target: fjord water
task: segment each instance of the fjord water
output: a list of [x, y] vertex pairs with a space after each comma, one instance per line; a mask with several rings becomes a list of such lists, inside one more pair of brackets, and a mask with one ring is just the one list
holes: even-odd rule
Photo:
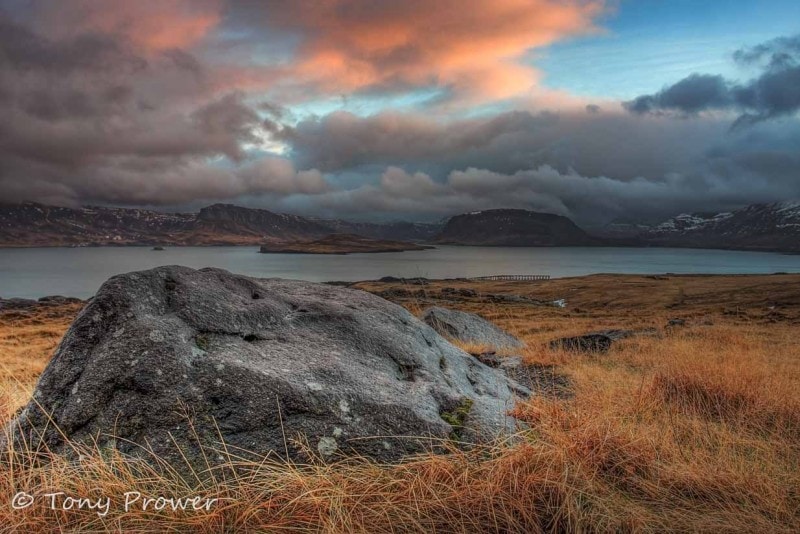
[[56, 248], [0, 249], [0, 297], [36, 298], [48, 295], [61, 295], [85, 298], [92, 296], [104, 281], [115, 274], [173, 264], [197, 268], [216, 267], [251, 276], [292, 278], [313, 281], [354, 281], [380, 278], [384, 276], [444, 278], [471, 277], [498, 274], [539, 274], [562, 277], [601, 273], [658, 274], [666, 273], [761, 274], [780, 272], [800, 273], [800, 255], [735, 251], [659, 248], [608, 248], [586, 247], [532, 248], [467, 247], [443, 246], [431, 250], [375, 254], [329, 255], [259, 254], [255, 247], [169, 247], [162, 251], [154, 251], [146, 247]]

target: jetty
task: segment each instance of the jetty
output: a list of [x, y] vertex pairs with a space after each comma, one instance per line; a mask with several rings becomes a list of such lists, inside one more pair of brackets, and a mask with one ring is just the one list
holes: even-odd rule
[[551, 275], [490, 275], [492, 276], [473, 277], [469, 280], [484, 281], [534, 281], [549, 280]]

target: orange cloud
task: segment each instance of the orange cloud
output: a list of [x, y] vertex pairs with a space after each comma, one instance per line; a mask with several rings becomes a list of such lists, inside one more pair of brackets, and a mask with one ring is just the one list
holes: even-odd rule
[[185, 48], [197, 43], [220, 22], [223, 0], [73, 0], [69, 2], [53, 2], [45, 0], [37, 2], [36, 9], [37, 24], [47, 34], [54, 37], [68, 37], [91, 31], [95, 31], [124, 37], [133, 45], [146, 53], [153, 53], [176, 48]]
[[524, 92], [537, 82], [536, 70], [520, 61], [529, 49], [545, 46], [565, 37], [598, 31], [592, 21], [605, 10], [605, 0], [409, 0], [398, 2], [376, 2], [372, 0], [296, 0], [292, 2], [273, 2], [266, 18], [273, 27], [298, 31], [303, 38], [297, 52], [294, 74], [300, 79], [327, 92], [346, 92], [427, 86], [444, 87], [465, 100], [489, 100], [510, 97]]
[[[250, 92], [268, 92], [288, 103], [316, 97], [364, 92], [400, 92], [428, 86], [443, 89], [450, 104], [484, 102], [531, 94], [530, 90], [538, 85], [539, 72], [523, 59], [528, 51], [568, 37], [599, 31], [593, 23], [611, 0], [184, 0], [33, 0], [33, 19], [40, 33], [56, 39], [98, 31], [121, 39], [146, 56], [177, 48], [194, 49], [207, 72], [209, 87], [216, 93], [233, 88]], [[236, 29], [239, 35], [227, 41], [215, 32], [227, 24]], [[276, 54], [261, 62], [263, 49]], [[202, 56], [210, 52], [215, 61], [207, 64]]]

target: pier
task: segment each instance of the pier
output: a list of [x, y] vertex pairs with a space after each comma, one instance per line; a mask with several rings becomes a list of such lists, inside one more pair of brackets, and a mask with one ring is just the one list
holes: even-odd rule
[[549, 280], [551, 275], [490, 275], [492, 276], [473, 277], [469, 280], [484, 281], [536, 281]]

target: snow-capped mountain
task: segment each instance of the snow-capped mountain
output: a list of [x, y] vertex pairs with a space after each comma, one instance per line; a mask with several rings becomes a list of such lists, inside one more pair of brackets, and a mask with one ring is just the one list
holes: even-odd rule
[[754, 204], [734, 211], [712, 214], [706, 213], [682, 214], [672, 218], [644, 232], [640, 237], [649, 243], [670, 246], [697, 247], [800, 252], [800, 201], [789, 201], [770, 204]]

